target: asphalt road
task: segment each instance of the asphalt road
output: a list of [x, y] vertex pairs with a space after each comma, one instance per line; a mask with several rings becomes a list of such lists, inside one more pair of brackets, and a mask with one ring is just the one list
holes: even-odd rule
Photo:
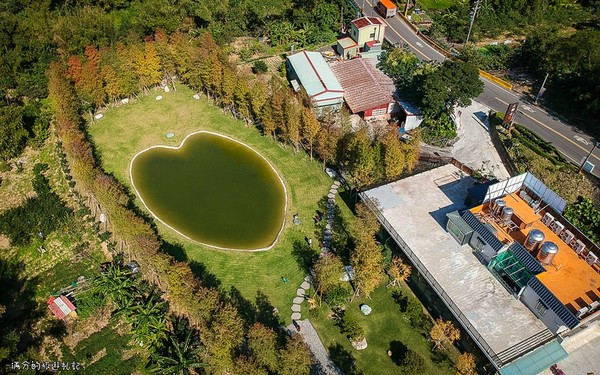
[[[517, 93], [507, 90], [486, 79], [481, 78], [484, 83], [484, 92], [479, 96], [475, 100], [497, 111], [505, 112], [509, 103], [519, 102], [519, 109], [515, 121], [525, 126], [545, 140], [550, 142], [570, 161], [576, 165], [580, 165], [582, 161], [594, 146], [595, 142], [593, 138], [575, 127], [564, 122], [532, 103], [526, 98], [521, 96]], [[404, 45], [414, 52], [419, 59], [428, 60], [443, 61], [446, 57], [432, 47], [415, 33], [411, 27], [404, 22], [400, 16], [384, 20], [389, 26], [386, 30], [385, 39], [392, 44]], [[381, 16], [374, 8], [375, 0], [353, 0], [360, 7], [364, 6], [364, 14], [371, 16]], [[595, 148], [588, 161], [596, 166], [592, 173], [600, 178], [600, 148]]]

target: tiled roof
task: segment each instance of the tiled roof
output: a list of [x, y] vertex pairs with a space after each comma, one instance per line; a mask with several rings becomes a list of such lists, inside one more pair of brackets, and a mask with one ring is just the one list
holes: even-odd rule
[[547, 289], [538, 279], [534, 277], [529, 280], [528, 284], [535, 292], [539, 297], [542, 302], [550, 309], [555, 312], [558, 316], [565, 324], [569, 329], [573, 329], [579, 324], [579, 320]]
[[396, 89], [392, 79], [376, 68], [376, 62], [371, 59], [365, 59], [359, 58], [340, 62], [331, 66], [333, 72], [340, 83], [344, 90], [344, 98], [353, 113], [358, 113], [370, 109], [379, 107], [393, 102], [393, 93]]
[[485, 242], [489, 245], [497, 252], [502, 249], [503, 245], [501, 241], [497, 237], [469, 210], [465, 210], [462, 215], [463, 219], [468, 223], [475, 232], [484, 239]]
[[384, 24], [382, 20], [378, 17], [364, 17], [353, 20], [352, 23], [359, 29], [361, 29], [368, 26], [375, 25], [382, 25]]
[[536, 275], [545, 271], [544, 267], [542, 267], [538, 261], [524, 248], [517, 242], [513, 242], [508, 249], [512, 252], [519, 261], [525, 265], [529, 271]]

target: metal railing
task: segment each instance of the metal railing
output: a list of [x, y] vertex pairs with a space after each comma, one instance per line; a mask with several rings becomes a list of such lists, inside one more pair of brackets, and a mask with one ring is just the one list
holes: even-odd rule
[[360, 192], [359, 196], [364, 203], [374, 212], [381, 224], [402, 249], [405, 254], [424, 277], [440, 298], [494, 366], [499, 369], [514, 359], [519, 357], [533, 349], [549, 341], [548, 333], [552, 337], [552, 333], [547, 329], [531, 337], [500, 353], [496, 353], [489, 345], [469, 320], [447, 294], [431, 273], [427, 269], [408, 245], [404, 241], [383, 215], [377, 206], [364, 192]]

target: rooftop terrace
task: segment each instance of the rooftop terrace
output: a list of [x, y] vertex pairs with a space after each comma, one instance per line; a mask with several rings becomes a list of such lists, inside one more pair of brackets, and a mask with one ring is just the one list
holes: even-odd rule
[[559, 248], [550, 265], [544, 266], [544, 272], [535, 275], [573, 314], [595, 301], [600, 301], [600, 275], [594, 267], [587, 263], [585, 258], [577, 254], [574, 249], [542, 222], [543, 211], [538, 213], [516, 192], [503, 197], [509, 207], [513, 208], [515, 217], [513, 221], [516, 225], [510, 228], [500, 220], [493, 217], [490, 212], [489, 202], [470, 210], [490, 224], [497, 230], [496, 236], [503, 242], [516, 242], [523, 245], [530, 231], [536, 229], [542, 231], [544, 235], [544, 241], [550, 241], [556, 244]]
[[527, 307], [513, 297], [475, 256], [469, 244], [461, 245], [445, 230], [446, 214], [458, 210], [465, 209], [464, 202], [467, 189], [474, 184], [474, 180], [452, 165], [446, 165], [429, 171], [364, 192], [361, 196], [371, 202], [379, 202], [378, 218], [468, 332], [495, 365], [500, 367], [551, 339], [552, 335], [541, 321], [537, 319]]

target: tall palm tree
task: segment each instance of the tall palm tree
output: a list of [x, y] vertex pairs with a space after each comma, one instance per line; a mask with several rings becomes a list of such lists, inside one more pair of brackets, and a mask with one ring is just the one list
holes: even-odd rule
[[172, 328], [168, 339], [160, 353], [153, 358], [154, 365], [151, 372], [155, 374], [171, 374], [184, 375], [197, 374], [196, 369], [200, 369], [209, 365], [200, 362], [199, 355], [204, 349], [200, 342], [196, 331], [190, 327], [187, 320], [171, 318]]
[[166, 302], [159, 299], [155, 293], [151, 292], [146, 298], [118, 312], [123, 314], [127, 323], [131, 324], [132, 329], [131, 334], [135, 342], [139, 345], [147, 348], [156, 349], [161, 346], [163, 341], [167, 336], [167, 328], [165, 315], [167, 308]]
[[130, 271], [121, 267], [119, 264], [112, 263], [107, 266], [105, 270], [92, 281], [92, 286], [91, 290], [94, 294], [98, 294], [110, 297], [120, 310], [127, 307], [133, 303], [137, 288], [138, 280], [132, 276]]

